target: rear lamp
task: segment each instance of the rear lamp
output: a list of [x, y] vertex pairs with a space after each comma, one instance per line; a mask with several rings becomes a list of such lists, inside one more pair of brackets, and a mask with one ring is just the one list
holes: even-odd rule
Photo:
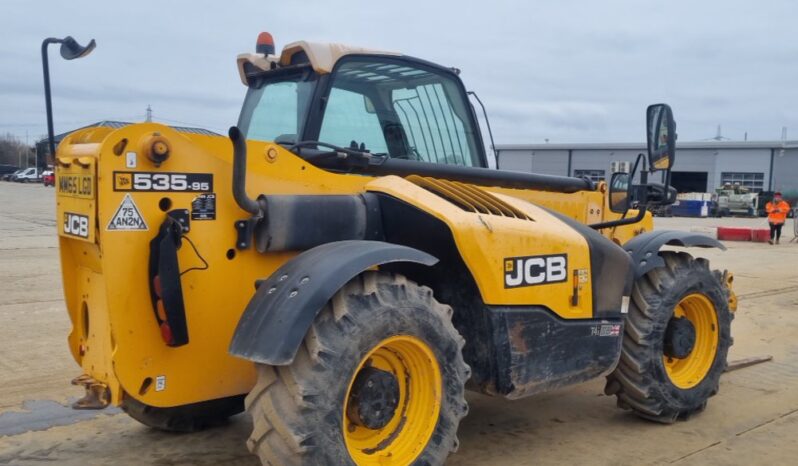
[[165, 307], [163, 303], [163, 300], [159, 298], [156, 302], [156, 310], [157, 316], [160, 321], [166, 321], [167, 317]]
[[180, 278], [180, 270], [177, 256], [182, 228], [179, 221], [168, 215], [159, 229], [158, 235], [150, 241], [149, 276], [149, 284], [152, 309], [158, 328], [165, 343], [172, 348], [188, 344], [189, 339], [184, 300]]
[[163, 339], [166, 343], [171, 345], [173, 341], [173, 336], [171, 328], [168, 323], [169, 322], [163, 322], [160, 326], [161, 335]]
[[153, 287], [154, 291], [158, 297], [159, 299], [162, 295], [162, 290], [161, 285], [160, 276], [156, 275], [153, 279]]
[[156, 315], [162, 337], [165, 343], [169, 345], [173, 344], [173, 336], [171, 328], [168, 323], [166, 311], [162, 296], [162, 290], [160, 276], [157, 275], [153, 278], [152, 283], [153, 289], [156, 295]]

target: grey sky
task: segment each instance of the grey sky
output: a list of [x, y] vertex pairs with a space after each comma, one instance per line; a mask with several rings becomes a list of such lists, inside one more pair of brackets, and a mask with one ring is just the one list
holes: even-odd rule
[[278, 49], [294, 40], [330, 41], [398, 51], [460, 69], [467, 88], [478, 93], [488, 108], [497, 143], [592, 141], [643, 141], [645, 105], [663, 100], [674, 107], [681, 140], [712, 138], [719, 123], [725, 136], [735, 139], [779, 139], [782, 126], [788, 126], [790, 139], [798, 137], [798, 1], [780, 1], [564, 1], [543, 2], [466, 1], [280, 1], [82, 1], [2, 0], [3, 36], [0, 45], [0, 132], [35, 139], [46, 132], [39, 48], [43, 37], [72, 35], [83, 44], [95, 37], [99, 46], [89, 57], [69, 63], [61, 59], [56, 46], [50, 49], [56, 132], [60, 132], [103, 119], [142, 120], [146, 106], [151, 103], [156, 120], [174, 124], [195, 125], [221, 132], [235, 122], [245, 90], [235, 68], [235, 54], [254, 50], [255, 37], [264, 29], [274, 34]]

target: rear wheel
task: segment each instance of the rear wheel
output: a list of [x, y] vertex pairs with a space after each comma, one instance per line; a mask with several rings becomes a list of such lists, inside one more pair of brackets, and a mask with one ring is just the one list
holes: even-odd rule
[[130, 417], [147, 426], [161, 430], [173, 432], [193, 432], [223, 424], [228, 418], [244, 411], [244, 395], [174, 407], [162, 408], [147, 405], [128, 396], [122, 402], [121, 407]]
[[377, 465], [442, 464], [448, 455], [457, 448], [456, 429], [468, 409], [464, 398], [464, 385], [470, 373], [460, 354], [464, 341], [451, 324], [451, 308], [436, 302], [429, 288], [419, 286], [401, 276], [377, 272], [367, 272], [348, 283], [318, 315], [290, 367], [258, 365], [258, 382], [246, 400], [247, 410], [253, 417], [253, 432], [247, 445], [266, 465]]
[[652, 270], [635, 283], [625, 327], [621, 359], [615, 371], [608, 376], [605, 392], [617, 396], [619, 406], [633, 411], [639, 416], [660, 422], [670, 423], [703, 410], [709, 398], [718, 392], [720, 377], [726, 366], [726, 358], [731, 341], [730, 326], [733, 315], [729, 309], [730, 291], [722, 273], [711, 271], [706, 260], [696, 259], [685, 253], [661, 252], [667, 266]]

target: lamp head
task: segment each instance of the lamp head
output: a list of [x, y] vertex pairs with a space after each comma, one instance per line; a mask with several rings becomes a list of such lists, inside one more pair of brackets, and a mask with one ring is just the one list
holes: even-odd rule
[[82, 46], [74, 39], [70, 35], [63, 39], [60, 51], [62, 57], [67, 60], [71, 60], [84, 57], [90, 53], [96, 47], [96, 43], [93, 38], [87, 46]]

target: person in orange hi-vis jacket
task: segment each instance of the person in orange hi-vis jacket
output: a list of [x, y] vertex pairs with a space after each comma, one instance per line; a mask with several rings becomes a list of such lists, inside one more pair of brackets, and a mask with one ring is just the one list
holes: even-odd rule
[[766, 204], [765, 209], [768, 215], [768, 220], [770, 228], [770, 244], [779, 244], [782, 228], [786, 220], [787, 215], [790, 210], [790, 205], [785, 201], [784, 201], [780, 192], [775, 192], [772, 201]]

